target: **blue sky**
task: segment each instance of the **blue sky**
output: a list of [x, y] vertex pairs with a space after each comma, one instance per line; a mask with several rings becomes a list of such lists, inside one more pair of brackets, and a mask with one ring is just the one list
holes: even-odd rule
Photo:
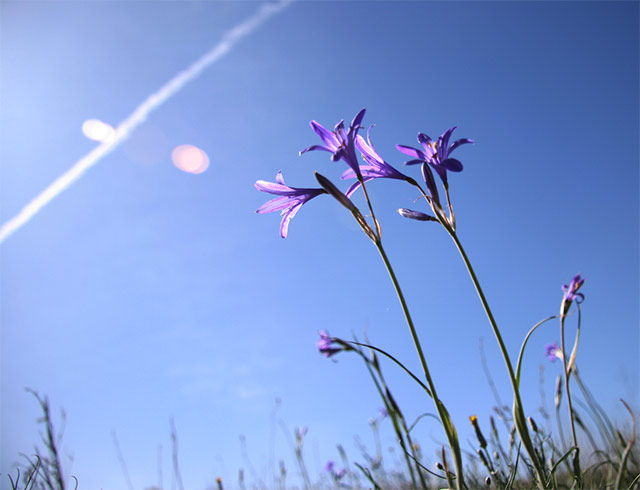
[[[112, 439], [115, 430], [135, 488], [157, 484], [158, 445], [162, 446], [164, 485], [170, 484], [170, 417], [178, 429], [182, 475], [187, 488], [204, 488], [220, 475], [231, 488], [243, 459], [239, 436], [245, 433], [250, 460], [265, 479], [272, 453], [291, 464], [291, 452], [281, 428], [271, 422], [276, 398], [283, 400], [278, 415], [288, 427], [309, 426], [306, 451], [313, 473], [338, 455], [334, 445], [343, 443], [354, 460], [361, 460], [352, 440], [356, 434], [372, 446], [368, 422], [381, 405], [362, 365], [347, 354], [327, 361], [315, 350], [318, 329], [346, 338], [365, 331], [371, 340], [420, 371], [407, 328], [377, 252], [344, 209], [325, 195], [307, 204], [292, 222], [287, 240], [278, 237], [279, 216], [253, 213], [269, 197], [252, 187], [257, 179], [272, 180], [280, 168], [291, 186], [314, 187], [314, 169], [337, 182], [345, 164], [331, 162], [324, 152], [297, 155], [300, 150], [319, 141], [308, 125], [313, 118], [326, 126], [350, 119], [364, 106], [376, 148], [388, 162], [399, 167], [405, 159], [395, 144], [415, 145], [418, 131], [435, 136], [457, 124], [456, 136], [472, 138], [476, 144], [455, 151], [466, 168], [449, 179], [460, 234], [514, 357], [529, 326], [559, 310], [561, 286], [579, 271], [586, 278], [579, 365], [585, 379], [610, 413], [623, 417], [618, 397], [639, 406], [638, 258], [639, 238], [638, 2], [313, 2], [299, 1], [275, 15], [158, 109], [123, 143], [1, 245], [1, 482], [20, 452], [28, 452], [38, 438], [38, 404], [23, 388], [33, 388], [67, 411], [64, 454], [73, 456], [71, 471], [85, 488], [126, 488]], [[224, 33], [255, 13], [260, 2], [11, 2], [0, 3], [0, 110], [1, 223], [13, 217], [35, 196], [97, 144], [82, 136], [81, 125], [91, 117], [116, 125], [154, 91], [220, 41]], [[470, 437], [467, 416], [474, 414], [486, 425], [494, 402], [481, 368], [477, 342], [483, 336], [488, 363], [504, 400], [509, 400], [508, 380], [490, 327], [451, 240], [438, 226], [401, 219], [396, 208], [421, 206], [413, 190], [395, 181], [375, 181], [369, 186], [388, 253], [403, 286], [440, 393], [464, 438]], [[538, 413], [538, 366], [544, 363], [547, 400], [561, 367], [544, 359], [543, 344], [559, 339], [559, 325], [550, 323], [533, 336], [523, 371], [523, 396], [528, 414]], [[394, 366], [386, 366], [390, 385], [410, 419], [433, 406]], [[171, 149], [189, 143], [207, 151], [211, 167], [200, 175], [185, 174], [171, 164]], [[434, 422], [421, 422], [419, 438], [425, 448], [445, 439]]]

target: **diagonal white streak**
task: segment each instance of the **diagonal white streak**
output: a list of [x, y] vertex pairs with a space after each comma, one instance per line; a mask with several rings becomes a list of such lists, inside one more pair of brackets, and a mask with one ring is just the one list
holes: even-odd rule
[[282, 0], [277, 3], [263, 5], [255, 14], [224, 34], [222, 40], [186, 69], [172, 78], [156, 92], [151, 95], [145, 100], [124, 120], [117, 126], [115, 134], [110, 140], [99, 145], [77, 161], [71, 168], [59, 177], [31, 201], [14, 217], [3, 224], [0, 228], [0, 243], [30, 220], [38, 211], [82, 176], [85, 172], [118, 146], [141, 124], [146, 120], [150, 112], [160, 106], [192, 80], [199, 76], [202, 71], [221, 58], [231, 50], [237, 42], [249, 35], [271, 17], [279, 12], [289, 5], [292, 0]]

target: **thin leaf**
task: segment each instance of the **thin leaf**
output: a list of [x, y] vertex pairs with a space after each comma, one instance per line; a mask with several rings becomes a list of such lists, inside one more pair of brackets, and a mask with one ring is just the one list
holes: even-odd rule
[[550, 471], [550, 474], [547, 480], [547, 487], [550, 482], [553, 475], [559, 465], [573, 452], [578, 450], [577, 446], [573, 446], [556, 462], [555, 462]]
[[394, 362], [399, 366], [417, 382], [427, 393], [431, 397], [432, 397], [431, 393], [427, 386], [415, 375], [398, 360], [395, 357], [381, 349], [371, 345], [357, 342], [353, 341], [345, 341], [346, 343], [358, 345], [364, 347], [366, 347], [382, 354]]
[[359, 464], [359, 463], [355, 462], [354, 464], [365, 476], [374, 486], [375, 490], [382, 490], [381, 488], [376, 482], [373, 478], [370, 471]]
[[630, 438], [625, 448], [616, 479], [614, 490], [619, 490], [625, 470], [628, 458], [631, 451], [635, 442], [635, 438], [636, 426], [635, 416], [633, 412], [628, 405], [623, 399], [619, 399], [623, 404], [630, 414], [632, 419], [632, 429]]
[[519, 388], [520, 379], [521, 367], [523, 358], [526, 345], [530, 337], [537, 328], [546, 322], [559, 317], [555, 315], [544, 319], [539, 322], [532, 327], [527, 334], [524, 340], [520, 350], [517, 362], [516, 375], [516, 381]]

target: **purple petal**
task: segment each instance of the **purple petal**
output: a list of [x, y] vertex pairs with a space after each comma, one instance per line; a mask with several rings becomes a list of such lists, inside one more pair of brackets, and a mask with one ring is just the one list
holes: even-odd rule
[[426, 155], [421, 151], [414, 148], [403, 145], [396, 145], [396, 148], [401, 152], [412, 157], [423, 160], [426, 159]]
[[319, 145], [313, 145], [311, 146], [306, 148], [299, 152], [299, 156], [309, 151], [321, 150], [331, 152], [333, 152], [333, 150], [325, 146]]
[[462, 171], [463, 167], [460, 161], [456, 159], [452, 158], [449, 158], [439, 163], [441, 164], [439, 165], [453, 172], [458, 172]]
[[357, 149], [362, 153], [364, 158], [369, 164], [374, 165], [382, 163], [382, 159], [364, 139], [361, 135], [357, 135], [355, 142]]
[[339, 142], [336, 136], [333, 132], [329, 131], [322, 126], [313, 119], [310, 123], [311, 127], [327, 146], [335, 148], [339, 147]]
[[365, 114], [367, 108], [363, 108], [354, 118], [352, 122], [351, 123], [350, 128], [356, 128], [360, 126]]
[[295, 216], [300, 209], [303, 203], [301, 202], [292, 207], [285, 213], [281, 222], [280, 233], [282, 238], [286, 238], [288, 233], [288, 229], [290, 220]]
[[259, 207], [255, 212], [259, 214], [263, 214], [282, 210], [291, 207], [293, 201], [290, 197], [286, 196], [282, 196], [271, 200]]
[[447, 177], [446, 168], [439, 164], [434, 164], [430, 163], [431, 167], [434, 169], [441, 179], [446, 186], [447, 183]]
[[285, 185], [265, 181], [261, 180], [257, 180], [254, 185], [256, 189], [265, 192], [278, 195], [290, 195], [295, 194], [295, 191], [291, 188]]
[[356, 178], [357, 176], [353, 169], [350, 168], [343, 172], [343, 173], [341, 176], [341, 180], [345, 180], [351, 178]]
[[418, 136], [418, 140], [422, 145], [427, 144], [433, 141], [429, 136], [423, 133], [419, 133]]
[[284, 186], [286, 186], [285, 181], [283, 175], [281, 171], [278, 171], [277, 175], [276, 176], [276, 182]]
[[454, 150], [460, 146], [464, 144], [473, 144], [474, 142], [473, 140], [465, 138], [464, 138], [456, 140], [449, 148], [449, 153], [450, 153]]
[[424, 160], [412, 160], [405, 162], [404, 165], [414, 165], [424, 163]]
[[[349, 188], [346, 193], [346, 196], [350, 198], [353, 193], [357, 190], [360, 185], [359, 181], [354, 182]], [[364, 177], [364, 173], [363, 175], [363, 180], [365, 183], [370, 181], [374, 179], [374, 177]]]
[[449, 152], [448, 145], [452, 132], [456, 129], [456, 125], [455, 127], [450, 128], [438, 138], [438, 155], [442, 161], [447, 158]]
[[369, 127], [367, 130], [367, 142], [369, 146], [374, 150], [372, 151], [376, 151], [371, 141], [370, 137], [370, 133], [371, 129], [376, 125], [373, 124], [369, 126]]

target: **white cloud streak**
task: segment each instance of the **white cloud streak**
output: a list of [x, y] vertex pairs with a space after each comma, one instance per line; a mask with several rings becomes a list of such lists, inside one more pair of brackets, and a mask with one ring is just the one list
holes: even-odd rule
[[262, 5], [255, 14], [224, 34], [222, 40], [186, 69], [176, 75], [158, 90], [141, 103], [130, 115], [117, 126], [114, 137], [98, 146], [81, 158], [67, 171], [58, 178], [30, 202], [13, 218], [5, 222], [0, 228], [0, 243], [24, 225], [41, 209], [81, 177], [84, 173], [117, 147], [141, 124], [147, 119], [148, 115], [180, 90], [188, 83], [198, 77], [206, 68], [220, 59], [230, 51], [238, 42], [252, 33], [271, 17], [286, 8], [293, 0], [281, 0], [280, 2]]

